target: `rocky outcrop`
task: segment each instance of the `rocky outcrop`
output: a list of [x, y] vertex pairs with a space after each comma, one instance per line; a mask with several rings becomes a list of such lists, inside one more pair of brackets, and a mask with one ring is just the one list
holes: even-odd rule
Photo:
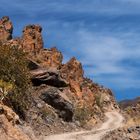
[[5, 16], [6, 17], [2, 17], [0, 20], [0, 42], [4, 42], [9, 40], [12, 39], [13, 26], [11, 20], [10, 22], [9, 17]]
[[19, 118], [17, 114], [13, 112], [10, 108], [4, 105], [0, 104], [0, 140], [30, 140], [30, 138], [24, 133], [23, 133], [21, 129], [20, 130], [16, 124], [18, 121], [19, 123]]
[[65, 120], [66, 121], [72, 121], [73, 117], [74, 110], [73, 109], [72, 103], [71, 103], [65, 98], [63, 96], [61, 92], [62, 91], [60, 91], [56, 88], [50, 88], [48, 89], [41, 94], [41, 96], [40, 96], [43, 101], [45, 101], [45, 102], [53, 107], [59, 111], [57, 111], [59, 115], [59, 116]]
[[17, 48], [22, 49], [22, 45], [21, 40], [20, 38], [14, 38], [5, 42], [2, 42], [3, 45], [14, 47], [19, 47]]
[[83, 80], [83, 76], [84, 72], [82, 68], [82, 64], [77, 60], [75, 60], [77, 59], [73, 57], [72, 59], [62, 66], [61, 70], [62, 78], [63, 76], [66, 80], [67, 78], [67, 81], [74, 80], [72, 81], [77, 81], [81, 82]]
[[68, 81], [69, 83], [69, 88], [64, 90], [66, 91], [64, 92], [68, 93], [67, 95], [71, 101], [74, 105], [75, 106], [74, 119], [80, 121], [81, 124], [91, 124], [90, 122], [94, 120], [94, 125], [98, 122], [103, 120], [104, 116], [104, 112], [111, 110], [119, 109], [118, 105], [116, 103], [115, 99], [114, 99], [112, 91], [99, 85], [94, 83], [93, 81], [89, 79], [84, 77], [84, 72], [81, 64], [76, 58], [72, 58], [72, 59], [62, 66], [60, 70], [62, 77]]
[[2, 104], [0, 104], [0, 114], [6, 115], [5, 116], [8, 120], [8, 121], [13, 123], [14, 124], [18, 123], [19, 121], [19, 117], [13, 110], [6, 106]]
[[40, 69], [32, 70], [31, 72], [32, 76], [31, 80], [34, 86], [39, 86], [43, 84], [50, 85], [56, 87], [65, 87], [69, 84], [68, 83], [66, 80], [62, 79], [58, 71], [54, 69], [48, 69], [38, 68]]
[[63, 57], [61, 52], [59, 52], [54, 46], [53, 48], [47, 49], [42, 49], [36, 57], [33, 56], [32, 58], [36, 61], [42, 66], [46, 68], [50, 68], [50, 67], [58, 69], [60, 69], [60, 68], [62, 64]]
[[69, 82], [69, 87], [72, 94], [71, 95], [75, 100], [74, 99], [75, 104], [77, 102], [81, 102], [79, 101], [80, 99], [82, 103], [84, 101], [83, 98], [84, 97], [87, 95], [90, 95], [86, 97], [88, 98], [91, 94], [91, 98], [94, 99], [92, 95], [93, 95], [90, 90], [87, 90], [86, 92], [86, 88], [84, 92], [84, 88], [83, 90], [82, 86], [84, 79], [83, 74], [84, 74], [81, 63], [77, 60], [75, 59], [77, 58], [72, 58], [72, 59], [65, 64], [64, 64], [60, 70], [61, 76], [66, 80]]
[[29, 25], [25, 27], [23, 31], [22, 40], [22, 46], [25, 51], [28, 52], [35, 54], [38, 53], [42, 48], [43, 50], [43, 41], [41, 33], [42, 29], [39, 25]]

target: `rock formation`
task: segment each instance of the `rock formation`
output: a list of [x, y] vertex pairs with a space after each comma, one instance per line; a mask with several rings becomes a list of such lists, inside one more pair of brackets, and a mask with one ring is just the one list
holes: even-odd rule
[[16, 123], [19, 122], [19, 118], [17, 114], [12, 110], [8, 107], [4, 105], [0, 104], [0, 140], [32, 140], [19, 128], [18, 128]]
[[22, 40], [22, 45], [23, 49], [27, 52], [30, 52], [35, 54], [39, 52], [43, 47], [43, 41], [41, 33], [42, 29], [39, 25], [29, 25], [25, 27], [23, 31]]
[[42, 100], [46, 102], [46, 103], [50, 105], [56, 109], [59, 110], [59, 116], [65, 120], [66, 121], [72, 121], [73, 117], [74, 110], [73, 109], [72, 103], [70, 101], [63, 97], [61, 91], [56, 88], [49, 88], [43, 92], [40, 97], [41, 97]]
[[66, 80], [62, 79], [58, 71], [57, 70], [49, 69], [48, 70], [46, 69], [38, 68], [38, 69], [31, 71], [32, 76], [31, 80], [34, 86], [41, 86], [39, 85], [44, 84], [56, 87], [66, 87], [68, 84]]
[[0, 20], [0, 42], [4, 42], [9, 40], [12, 39], [13, 26], [10, 20], [9, 21], [9, 17], [5, 16], [6, 17], [2, 17]]
[[62, 66], [61, 71], [62, 76], [68, 81], [72, 80], [81, 82], [83, 79], [84, 71], [83, 73], [82, 64], [77, 60], [75, 60], [77, 59], [73, 57], [72, 59]]
[[35, 61], [39, 62], [41, 66], [45, 67], [46, 68], [50, 68], [50, 67], [58, 69], [61, 67], [62, 63], [63, 57], [61, 53], [61, 52], [58, 51], [56, 47], [52, 47], [54, 48], [46, 49], [42, 49], [36, 57], [37, 58], [32, 58], [36, 60]]

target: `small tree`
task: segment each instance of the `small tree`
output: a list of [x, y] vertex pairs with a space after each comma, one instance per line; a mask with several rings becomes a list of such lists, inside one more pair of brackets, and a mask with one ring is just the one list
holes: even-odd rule
[[[27, 67], [27, 57], [25, 53], [20, 49], [19, 50], [18, 46], [4, 45], [0, 45], [0, 90], [1, 96], [0, 100], [5, 100], [3, 99], [8, 98], [9, 100], [17, 111], [18, 111], [20, 105], [20, 108], [28, 104], [26, 102], [27, 100], [27, 90], [29, 89], [30, 77], [29, 71]], [[7, 94], [10, 92], [11, 92], [11, 94]]]

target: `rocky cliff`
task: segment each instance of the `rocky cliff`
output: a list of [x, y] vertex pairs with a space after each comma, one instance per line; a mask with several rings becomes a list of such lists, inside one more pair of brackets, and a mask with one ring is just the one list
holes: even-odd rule
[[12, 33], [13, 27], [11, 22], [8, 17], [3, 17], [0, 21], [0, 40], [3, 44], [7, 44], [11, 46], [17, 46], [27, 52], [27, 57], [29, 62], [28, 66], [31, 74], [31, 80], [32, 84], [31, 93], [31, 104], [30, 109], [26, 110], [25, 117], [25, 123], [32, 127], [32, 128], [38, 136], [42, 135], [46, 135], [52, 133], [74, 130], [82, 127], [93, 126], [100, 122], [104, 119], [104, 112], [111, 110], [118, 110], [119, 108], [110, 89], [105, 88], [95, 83], [91, 80], [85, 77], [82, 65], [76, 58], [71, 58], [66, 64], [62, 64], [63, 56], [61, 52], [60, 52], [54, 47], [50, 49], [44, 48], [42, 34], [41, 35], [42, 28], [38, 25], [29, 25], [24, 28], [21, 37], [12, 39]]

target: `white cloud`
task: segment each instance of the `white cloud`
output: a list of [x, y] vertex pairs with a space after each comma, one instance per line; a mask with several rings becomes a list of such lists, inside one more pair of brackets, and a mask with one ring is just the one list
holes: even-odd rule
[[[89, 32], [84, 30], [82, 31], [78, 31], [68, 42], [73, 41], [75, 45], [72, 45], [70, 48], [71, 54], [75, 54], [78, 58], [80, 55], [80, 60], [82, 61], [83, 65], [88, 65], [95, 66], [98, 74], [103, 73], [120, 73], [124, 72], [125, 73], [126, 71], [125, 66], [124, 68], [121, 64], [120, 65], [121, 61], [130, 59], [133, 60], [140, 58], [140, 47], [138, 46], [137, 46], [133, 48], [131, 46], [127, 46], [125, 42], [128, 40], [122, 40], [121, 38], [113, 37], [113, 33], [112, 36], [103, 36], [97, 33]], [[66, 39], [64, 43], [65, 43], [68, 41]], [[65, 51], [67, 52], [67, 47]]]
[[[97, 32], [91, 31], [84, 29], [71, 30], [71, 27], [66, 27], [70, 30], [63, 30], [63, 34], [61, 31], [61, 39], [58, 41], [62, 43], [61, 44], [60, 51], [62, 47], [63, 48], [64, 56], [67, 56], [66, 60], [73, 56], [77, 57], [79, 61], [81, 61], [85, 69], [85, 75], [89, 77], [92, 77], [94, 81], [101, 83], [105, 85], [112, 85], [114, 84], [117, 88], [121, 88], [125, 89], [130, 88], [135, 88], [139, 87], [140, 81], [138, 78], [139, 72], [139, 66], [137, 67], [138, 66], [133, 67], [133, 66], [129, 64], [127, 66], [127, 64], [130, 59], [133, 63], [134, 62], [138, 61], [140, 58], [140, 45], [139, 38], [140, 34], [133, 32], [121, 32], [115, 33], [113, 32], [109, 34], [102, 32]], [[55, 33], [59, 33], [59, 31]]]

